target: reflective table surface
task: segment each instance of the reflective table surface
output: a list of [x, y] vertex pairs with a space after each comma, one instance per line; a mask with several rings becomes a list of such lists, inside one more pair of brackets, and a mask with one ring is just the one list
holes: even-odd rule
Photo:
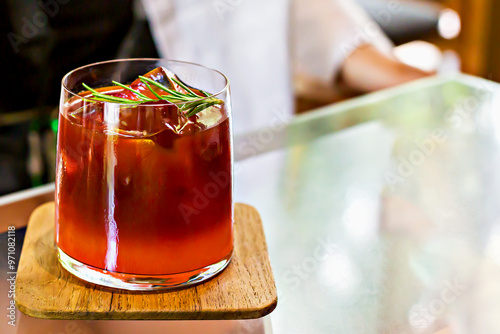
[[461, 76], [453, 79], [431, 79], [341, 103], [299, 117], [285, 130], [262, 130], [236, 144], [236, 153], [247, 157], [236, 166], [236, 199], [255, 206], [262, 215], [279, 293], [278, 307], [271, 317], [274, 333], [433, 333], [437, 332], [483, 334], [500, 333], [500, 86], [476, 78]]
[[[278, 307], [268, 318], [249, 321], [138, 322], [134, 321], [55, 321], [31, 319], [16, 312], [16, 327], [8, 326], [5, 315], [0, 324], [0, 333], [317, 333], [422, 333], [485, 334], [500, 333], [500, 205], [500, 143], [500, 89], [498, 85], [481, 79], [461, 75], [453, 78], [432, 78], [325, 107], [297, 117], [287, 124], [280, 124], [286, 117], [270, 111], [270, 127], [235, 139], [235, 200], [256, 206], [262, 216], [272, 265], [279, 293]], [[8, 305], [7, 263], [2, 253], [0, 292], [0, 307], [5, 311]], [[1, 232], [9, 225], [6, 208], [13, 212], [16, 204], [0, 198]], [[6, 241], [4, 236], [0, 241], [2, 252], [6, 253]], [[19, 240], [23, 230], [18, 228]]]

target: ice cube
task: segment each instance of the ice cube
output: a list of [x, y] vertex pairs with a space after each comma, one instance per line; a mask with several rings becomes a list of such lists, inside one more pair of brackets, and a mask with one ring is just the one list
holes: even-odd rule
[[[167, 69], [163, 67], [158, 67], [151, 71], [143, 75], [143, 76], [152, 80], [164, 86], [169, 89], [176, 90], [180, 87], [170, 78], [175, 76], [172, 72]], [[158, 99], [150, 90], [145, 83], [142, 82], [140, 78], [138, 78], [131, 83], [130, 87], [153, 99]], [[168, 93], [152, 84], [148, 84], [156, 93], [160, 95], [164, 95], [168, 94]]]
[[[181, 81], [179, 77], [171, 71], [164, 67], [158, 67], [151, 71], [143, 75], [143, 76], [152, 80], [159, 83], [169, 89], [186, 94], [190, 93], [175, 82], [176, 80], [181, 82], [196, 94], [200, 96], [200, 97], [205, 95], [200, 92], [202, 91], [192, 87]], [[155, 99], [157, 98], [143, 82], [138, 78], [130, 84], [130, 87], [137, 90], [147, 96]], [[157, 94], [162, 95], [169, 95], [169, 93], [151, 84], [150, 86]]]

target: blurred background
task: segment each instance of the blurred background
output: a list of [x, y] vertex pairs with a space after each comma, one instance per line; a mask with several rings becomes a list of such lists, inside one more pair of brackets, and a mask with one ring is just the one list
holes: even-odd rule
[[[0, 22], [2, 33], [1, 63], [3, 76], [0, 100], [0, 195], [52, 182], [54, 178], [55, 146], [57, 127], [57, 107], [59, 99], [61, 78], [69, 71], [80, 66], [99, 61], [120, 58], [159, 57], [147, 20], [139, 7], [131, 0], [84, 1], [54, 0], [50, 1], [0, 0]], [[500, 65], [496, 60], [500, 55], [500, 22], [496, 23], [495, 16], [500, 10], [500, 0], [432, 0], [420, 1], [398, 0], [398, 12], [388, 15], [387, 10], [394, 0], [356, 0], [379, 25], [396, 46], [395, 55], [405, 63], [427, 71], [446, 73], [460, 71], [495, 81], [500, 81]], [[326, 98], [296, 95], [297, 112], [304, 112], [315, 107], [353, 97], [354, 93], [338, 92]]]

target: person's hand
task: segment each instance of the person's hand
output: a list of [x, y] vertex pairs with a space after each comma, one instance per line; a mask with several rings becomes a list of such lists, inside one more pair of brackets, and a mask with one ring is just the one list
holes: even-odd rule
[[371, 45], [365, 44], [356, 49], [345, 61], [342, 67], [338, 83], [343, 88], [353, 92], [362, 93], [374, 91], [402, 84], [410, 81], [432, 75], [435, 73], [425, 72], [421, 70], [403, 63], [394, 57], [384, 54]]

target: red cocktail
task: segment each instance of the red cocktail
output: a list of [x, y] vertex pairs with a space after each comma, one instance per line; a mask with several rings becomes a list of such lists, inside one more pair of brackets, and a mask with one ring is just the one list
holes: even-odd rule
[[[153, 60], [129, 60], [94, 64], [71, 72], [64, 79], [59, 123], [56, 195], [56, 240], [63, 266], [78, 277], [98, 284], [129, 289], [150, 289], [188, 284], [208, 279], [226, 266], [232, 254], [232, 226], [233, 218], [231, 137], [227, 80], [219, 73], [194, 64]], [[112, 80], [122, 81], [145, 74], [143, 78], [132, 81], [130, 85], [115, 85]]]

